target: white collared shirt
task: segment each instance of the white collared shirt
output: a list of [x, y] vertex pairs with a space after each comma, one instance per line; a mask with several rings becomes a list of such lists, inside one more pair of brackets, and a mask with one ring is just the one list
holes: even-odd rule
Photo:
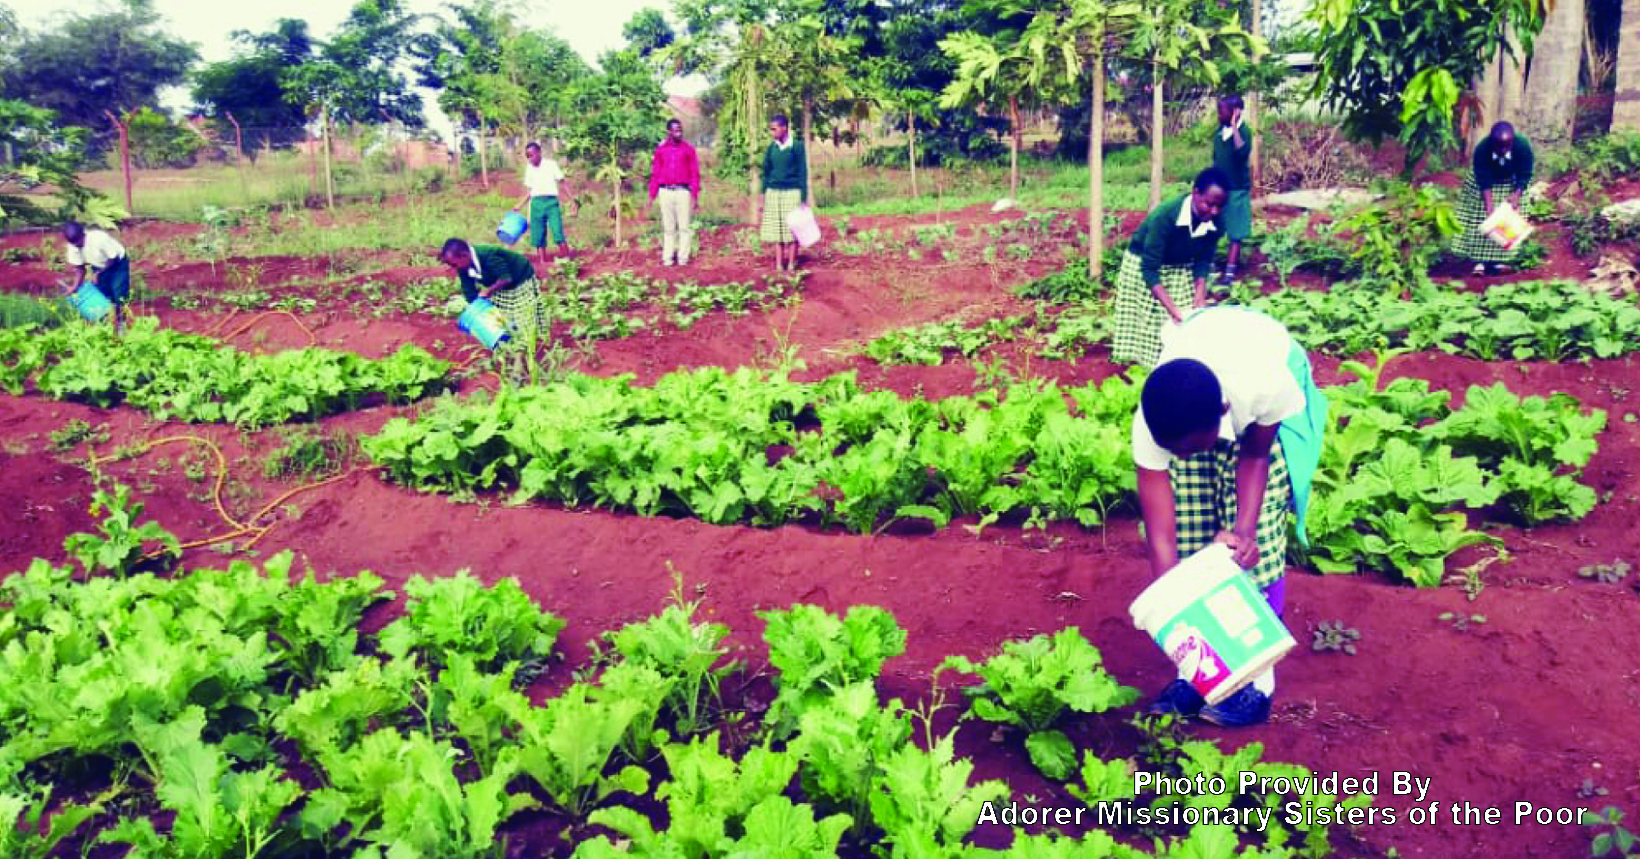
[[[1227, 305], [1198, 310], [1178, 325], [1164, 327], [1158, 365], [1184, 357], [1202, 362], [1218, 380], [1227, 410], [1221, 419], [1219, 438], [1235, 441], [1254, 423], [1266, 426], [1276, 425], [1304, 410], [1308, 401], [1288, 366], [1293, 342], [1284, 325], [1264, 314], [1247, 308]], [[1154, 440], [1141, 408], [1136, 410], [1131, 435], [1133, 458], [1140, 468], [1165, 471], [1174, 456]]]
[[559, 192], [558, 182], [564, 179], [565, 175], [556, 161], [543, 154], [539, 165], [531, 165], [526, 163], [523, 180], [531, 197], [557, 197]]
[[1245, 121], [1233, 126], [1226, 126], [1221, 128], [1220, 133], [1221, 139], [1228, 141], [1234, 136], [1236, 129], [1246, 124]]
[[775, 141], [775, 144], [779, 149], [784, 150], [790, 149], [793, 142], [793, 137], [789, 132], [784, 139]]
[[469, 242], [467, 247], [471, 265], [467, 273], [473, 280], [478, 281], [482, 279], [482, 273], [481, 266], [478, 255]]
[[1180, 213], [1175, 225], [1189, 229], [1192, 238], [1199, 238], [1216, 229], [1212, 220], [1207, 220], [1200, 223], [1193, 223], [1192, 201], [1191, 196], [1187, 195], [1180, 207]]
[[67, 243], [66, 258], [70, 267], [88, 266], [99, 271], [105, 269], [111, 261], [126, 256], [126, 249], [106, 231], [94, 228], [85, 230], [84, 235], [83, 249]]

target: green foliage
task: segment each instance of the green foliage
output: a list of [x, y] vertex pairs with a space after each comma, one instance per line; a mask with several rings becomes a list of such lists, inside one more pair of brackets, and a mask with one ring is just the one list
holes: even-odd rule
[[1346, 358], [1381, 347], [1420, 351], [1435, 350], [1487, 360], [1543, 360], [1562, 361], [1618, 357], [1640, 350], [1640, 310], [1630, 303], [1564, 281], [1520, 282], [1496, 285], [1479, 294], [1428, 286], [1416, 289], [1410, 302], [1367, 283], [1339, 282], [1327, 290], [1287, 290], [1263, 296], [1244, 288], [1236, 298], [1279, 319], [1306, 347]]
[[1542, 23], [1542, 4], [1532, 0], [1324, 0], [1311, 7], [1307, 16], [1318, 25], [1316, 57], [1319, 68], [1315, 89], [1329, 107], [1343, 112], [1345, 129], [1352, 137], [1376, 142], [1393, 137], [1406, 146], [1405, 170], [1408, 176], [1424, 155], [1457, 147], [1453, 120], [1460, 92], [1500, 50], [1509, 51], [1504, 33], [1511, 30], [1519, 40], [1524, 60]]
[[145, 169], [192, 166], [198, 152], [208, 144], [202, 136], [174, 121], [164, 114], [145, 106], [126, 115], [133, 166]]
[[672, 683], [666, 702], [678, 736], [690, 736], [707, 728], [707, 715], [718, 701], [720, 680], [739, 665], [735, 662], [721, 665], [729, 650], [723, 643], [729, 632], [724, 624], [696, 622], [694, 616], [701, 602], [684, 602], [680, 579], [672, 597], [673, 602], [658, 615], [629, 625], [606, 636], [624, 662], [651, 669]]
[[504, 578], [488, 588], [464, 570], [453, 576], [429, 579], [414, 575], [404, 586], [408, 600], [405, 615], [384, 628], [379, 636], [384, 652], [398, 659], [414, 654], [431, 666], [447, 666], [457, 655], [473, 659], [479, 666], [492, 667], [503, 662], [546, 660], [558, 635], [565, 621], [536, 607], [514, 578]]
[[982, 685], [965, 690], [972, 700], [972, 713], [982, 720], [1020, 727], [1027, 733], [1026, 746], [1036, 767], [1050, 778], [1062, 780], [1069, 778], [1076, 762], [1068, 740], [1054, 728], [1067, 711], [1091, 714], [1130, 704], [1139, 696], [1136, 690], [1119, 684], [1102, 668], [1100, 653], [1072, 626], [1052, 635], [1038, 635], [1026, 641], [1005, 641], [1000, 652], [981, 665], [960, 656], [948, 657], [939, 667], [980, 676]]
[[1342, 621], [1324, 622], [1318, 624], [1313, 633], [1312, 652], [1337, 651], [1354, 656], [1357, 652], [1357, 644], [1362, 634], [1356, 629], [1344, 626]]
[[960, 320], [929, 323], [920, 326], [892, 331], [873, 340], [865, 348], [866, 356], [883, 364], [916, 364], [935, 366], [943, 364], [949, 352], [968, 359], [994, 344], [1015, 340], [1025, 320], [1022, 316], [989, 319], [970, 327]]
[[315, 112], [326, 111], [330, 122], [376, 124], [386, 119], [418, 128], [424, 124], [420, 99], [402, 69], [414, 39], [419, 16], [411, 12], [404, 0], [359, 0], [311, 60], [286, 67], [279, 77], [285, 103]]
[[764, 638], [769, 647], [769, 664], [779, 671], [776, 683], [778, 693], [766, 717], [778, 736], [789, 736], [802, 714], [846, 687], [860, 683], [870, 691], [885, 662], [904, 652], [906, 635], [891, 613], [875, 606], [855, 605], [841, 619], [814, 605], [796, 605], [788, 610], [774, 610], [758, 613], [766, 622]]
[[969, 782], [974, 767], [972, 761], [956, 759], [954, 748], [954, 731], [935, 739], [926, 752], [908, 741], [881, 763], [881, 772], [873, 781], [869, 804], [873, 821], [885, 831], [890, 848], [886, 855], [892, 859], [960, 855], [967, 835], [976, 826], [983, 804], [1007, 799], [1010, 790], [1004, 782], [992, 780], [971, 786]]
[[306, 427], [284, 430], [282, 444], [268, 454], [263, 463], [264, 476], [276, 479], [306, 478], [311, 479], [326, 477], [339, 473], [359, 455], [357, 439], [345, 431], [334, 434], [328, 434]]
[[108, 433], [105, 425], [94, 426], [80, 419], [74, 419], [58, 430], [52, 431], [49, 436], [53, 450], [60, 452], [70, 451], [83, 443], [102, 444], [108, 442]]
[[219, 119], [218, 130], [226, 135], [234, 132], [226, 117], [229, 113], [238, 121], [247, 156], [253, 157], [265, 146], [284, 145], [300, 137], [307, 119], [301, 107], [284, 101], [280, 80], [285, 69], [303, 64], [313, 58], [314, 44], [304, 19], [280, 18], [267, 33], [236, 32], [233, 37], [238, 50], [233, 58], [204, 65], [193, 74], [192, 99]]
[[90, 508], [91, 515], [103, 514], [98, 526], [98, 534], [74, 533], [64, 539], [64, 550], [78, 561], [86, 573], [107, 572], [120, 576], [129, 575], [144, 559], [144, 546], [154, 541], [161, 544], [160, 557], [174, 557], [180, 554], [179, 542], [174, 535], [152, 520], [137, 524], [145, 505], [130, 498], [130, 487], [117, 483], [111, 492], [100, 488], [95, 490]]
[[29, 329], [0, 329], [0, 387], [19, 395], [31, 379], [36, 390], [52, 397], [107, 407], [123, 401], [160, 419], [233, 423], [245, 428], [259, 428], [299, 418], [317, 417], [357, 408], [370, 398], [381, 397], [390, 402], [409, 402], [444, 388], [449, 364], [408, 343], [387, 359], [369, 360], [352, 353], [312, 348], [269, 355], [251, 355], [227, 348], [211, 338], [161, 328], [147, 319], [137, 320], [123, 336], [117, 336], [105, 326], [69, 326], [42, 332]]
[[[745, 521], [772, 526], [806, 515], [862, 533], [876, 529], [906, 507], [931, 506], [945, 514], [1031, 512], [1093, 526], [1133, 491], [1126, 427], [1139, 389], [1124, 378], [1069, 391], [1082, 413], [1074, 418], [1063, 391], [1055, 386], [1016, 386], [1003, 398], [995, 393], [934, 403], [860, 391], [850, 373], [809, 385], [748, 370], [704, 369], [668, 374], [652, 388], [634, 388], [629, 380], [571, 376], [562, 382], [508, 392], [495, 398], [443, 404], [413, 422], [395, 418], [360, 445], [398, 481], [453, 490], [516, 488], [515, 496], [636, 511], [646, 516], [674, 511], [716, 523]], [[792, 421], [803, 412], [818, 418], [823, 431], [799, 433]], [[785, 445], [793, 453], [770, 465], [767, 451]], [[1126, 416], [1104, 409], [1107, 403], [1126, 403]]]
[[41, 299], [13, 293], [0, 294], [0, 329], [31, 325], [43, 328], [54, 328], [75, 317], [73, 309], [62, 299]]
[[1586, 565], [1578, 570], [1578, 576], [1581, 578], [1606, 584], [1614, 584], [1622, 582], [1628, 575], [1631, 569], [1628, 563], [1620, 560], [1610, 564], [1598, 564]]
[[1381, 204], [1365, 206], [1334, 222], [1334, 235], [1344, 238], [1353, 267], [1364, 279], [1385, 284], [1396, 297], [1427, 280], [1428, 269], [1443, 252], [1446, 239], [1458, 232], [1455, 213], [1443, 190], [1431, 184], [1415, 185], [1397, 184], [1391, 188], [1390, 199]]
[[12, 153], [5, 164], [0, 164], [0, 186], [17, 186], [27, 191], [47, 184], [56, 189], [64, 204], [61, 210], [54, 212], [41, 211], [28, 197], [0, 193], [0, 225], [58, 222], [95, 194], [78, 182], [80, 155], [88, 137], [86, 130], [61, 124], [57, 113], [20, 100], [0, 98], [0, 148]]
[[1583, 821], [1593, 834], [1589, 856], [1593, 859], [1612, 857], [1616, 859], [1630, 859], [1640, 855], [1640, 839], [1621, 824], [1625, 816], [1622, 810], [1614, 806], [1606, 806], [1597, 813], [1585, 813]]
[[[1106, 293], [1103, 284], [1091, 277], [1085, 266], [1073, 264], [1023, 285], [1014, 291], [1020, 298], [1043, 300], [1057, 304], [1068, 304], [1093, 301], [1102, 297]], [[1118, 259], [1114, 265], [1108, 260], [1105, 268], [1112, 270], [1120, 263]], [[1113, 247], [1116, 254], [1121, 252]]]

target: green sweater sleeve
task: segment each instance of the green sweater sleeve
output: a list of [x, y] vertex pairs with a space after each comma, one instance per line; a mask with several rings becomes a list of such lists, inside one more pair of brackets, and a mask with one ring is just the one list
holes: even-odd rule
[[768, 185], [773, 167], [772, 156], [773, 146], [766, 146], [763, 158], [762, 169], [760, 181], [760, 191], [767, 191]]
[[524, 255], [511, 251], [505, 251], [506, 277], [515, 285], [521, 284], [534, 278], [535, 273], [532, 265]]
[[1517, 137], [1515, 142], [1516, 160], [1514, 187], [1517, 192], [1524, 192], [1532, 181], [1535, 165], [1535, 156], [1531, 147], [1524, 138]]
[[1167, 235], [1166, 222], [1172, 219], [1167, 216], [1167, 210], [1173, 209], [1173, 218], [1177, 215], [1176, 208], [1164, 203], [1150, 214], [1140, 228], [1142, 234], [1138, 253], [1141, 263], [1141, 274], [1146, 287], [1155, 288], [1161, 281], [1161, 269], [1165, 260], [1167, 245]]
[[1484, 192], [1494, 184], [1490, 160], [1490, 139], [1483, 140], [1475, 149], [1472, 158], [1472, 170], [1475, 183], [1478, 189]]
[[463, 271], [458, 276], [459, 286], [466, 301], [471, 302], [475, 300], [478, 296], [478, 286], [474, 280], [467, 272]]

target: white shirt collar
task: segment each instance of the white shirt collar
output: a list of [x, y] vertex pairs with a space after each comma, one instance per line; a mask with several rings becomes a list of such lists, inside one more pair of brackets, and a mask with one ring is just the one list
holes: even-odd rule
[[468, 250], [471, 263], [468, 273], [473, 279], [478, 280], [482, 278], [482, 274], [481, 265], [476, 251], [469, 242], [468, 245]]
[[789, 132], [783, 141], [775, 141], [776, 146], [780, 149], [785, 150], [791, 147], [793, 140], [792, 136]]
[[1179, 215], [1176, 221], [1177, 226], [1189, 229], [1192, 238], [1199, 238], [1216, 229], [1212, 220], [1206, 220], [1200, 223], [1193, 223], [1190, 197], [1187, 195], [1180, 207]]
[[1237, 128], [1245, 124], [1244, 121], [1234, 126], [1226, 126], [1221, 128], [1220, 133], [1220, 138], [1227, 141], [1232, 138]]

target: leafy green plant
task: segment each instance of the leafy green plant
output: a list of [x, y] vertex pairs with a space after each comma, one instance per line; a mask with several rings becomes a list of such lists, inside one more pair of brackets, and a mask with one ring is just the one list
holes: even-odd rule
[[1598, 503], [1594, 490], [1576, 480], [1599, 447], [1595, 437], [1606, 427], [1606, 413], [1597, 409], [1585, 415], [1574, 398], [1564, 395], [1518, 397], [1499, 384], [1489, 387], [1471, 386], [1466, 393], [1464, 408], [1428, 428], [1431, 436], [1477, 456], [1482, 465], [1496, 469], [1501, 483], [1501, 497], [1528, 525], [1558, 518], [1581, 519]]
[[683, 598], [682, 583], [680, 578], [675, 581], [671, 603], [659, 615], [627, 626], [606, 636], [615, 651], [627, 662], [654, 670], [672, 682], [666, 702], [679, 735], [687, 737], [705, 729], [709, 712], [718, 703], [721, 679], [738, 667], [737, 661], [721, 665], [729, 650], [723, 643], [729, 632], [725, 624], [695, 622], [695, 615], [701, 601], [686, 602]]
[[262, 463], [264, 476], [275, 479], [314, 478], [329, 476], [340, 472], [359, 455], [357, 439], [346, 431], [333, 434], [325, 433], [309, 428], [285, 430], [281, 446], [270, 452]]
[[1009, 795], [1008, 785], [996, 779], [970, 785], [974, 763], [955, 757], [953, 730], [935, 740], [927, 752], [908, 742], [881, 762], [881, 771], [873, 780], [869, 803], [872, 820], [884, 830], [890, 857], [959, 855], [964, 848], [964, 840], [979, 822], [984, 803], [1000, 801]]
[[1447, 623], [1457, 632], [1466, 632], [1478, 625], [1484, 624], [1488, 621], [1485, 615], [1469, 613], [1447, 611], [1439, 614], [1436, 619]]
[[1327, 651], [1339, 651], [1353, 656], [1357, 653], [1357, 643], [1362, 637], [1358, 630], [1344, 626], [1342, 621], [1320, 622], [1313, 632], [1312, 651], [1318, 652]]
[[1390, 199], [1380, 204], [1362, 207], [1333, 223], [1333, 232], [1351, 248], [1350, 259], [1363, 278], [1385, 286], [1389, 296], [1399, 296], [1414, 285], [1424, 283], [1430, 267], [1442, 252], [1446, 239], [1458, 231], [1456, 216], [1442, 189], [1428, 184], [1415, 185], [1397, 184], [1390, 189]]
[[1606, 806], [1597, 813], [1585, 813], [1583, 823], [1594, 833], [1590, 849], [1590, 859], [1600, 859], [1607, 856], [1617, 859], [1632, 859], [1640, 854], [1640, 839], [1622, 825], [1625, 814], [1616, 806]]
[[758, 613], [766, 624], [764, 638], [769, 648], [769, 662], [779, 673], [776, 678], [777, 696], [770, 706], [767, 717], [777, 736], [789, 736], [801, 714], [817, 702], [825, 700], [842, 688], [861, 683], [873, 683], [887, 661], [903, 653], [907, 636], [890, 612], [874, 606], [855, 605], [841, 619], [816, 606], [798, 604], [787, 610], [774, 610]]
[[433, 666], [447, 666], [454, 655], [468, 656], [481, 666], [494, 666], [502, 662], [540, 663], [549, 657], [557, 636], [566, 623], [560, 618], [538, 608], [513, 578], [503, 578], [488, 588], [464, 569], [453, 576], [428, 579], [416, 574], [405, 585], [407, 600], [405, 615], [382, 629], [379, 638], [384, 653], [402, 659], [414, 653]]
[[982, 720], [1020, 727], [1026, 732], [1025, 745], [1033, 764], [1049, 778], [1068, 779], [1076, 766], [1074, 749], [1068, 738], [1055, 727], [1066, 712], [1097, 713], [1131, 703], [1138, 698], [1138, 690], [1118, 684], [1102, 667], [1100, 654], [1075, 627], [1067, 627], [1051, 636], [1039, 635], [1025, 641], [1005, 641], [1000, 652], [981, 665], [960, 656], [948, 657], [939, 667], [979, 676], [984, 684], [965, 690], [972, 700], [972, 713]]
[[[88, 804], [66, 803], [54, 808], [48, 819], [46, 813], [50, 801], [50, 791], [40, 790], [28, 796], [0, 791], [0, 820], [8, 824], [0, 827], [0, 853], [14, 859], [46, 859], [53, 854], [59, 844], [76, 834], [91, 819], [102, 813], [105, 802], [101, 799]], [[47, 828], [41, 830], [42, 822]]]
[[115, 483], [112, 492], [100, 488], [94, 491], [90, 512], [94, 516], [101, 514], [97, 534], [76, 533], [64, 538], [64, 550], [78, 561], [87, 574], [104, 571], [120, 576], [129, 575], [145, 560], [145, 544], [156, 542], [162, 546], [156, 556], [174, 558], [180, 554], [180, 544], [176, 537], [153, 520], [138, 523], [145, 505], [132, 499], [130, 487]]

